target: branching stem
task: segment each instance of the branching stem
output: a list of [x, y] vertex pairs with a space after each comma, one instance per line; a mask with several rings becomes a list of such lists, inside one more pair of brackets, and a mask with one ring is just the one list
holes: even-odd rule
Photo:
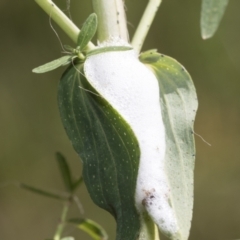
[[[76, 43], [77, 43], [78, 36], [80, 31], [76, 25], [56, 6], [51, 0], [35, 0], [44, 11], [55, 21], [70, 38]], [[87, 49], [90, 50], [94, 49], [94, 47], [95, 47], [93, 43], [89, 42], [87, 46]]]
[[139, 24], [132, 40], [132, 43], [131, 43], [135, 50], [139, 53], [141, 50], [141, 49], [146, 37], [152, 23], [160, 5], [162, 0], [149, 0], [149, 2], [147, 6]]
[[69, 200], [68, 202], [66, 202], [63, 208], [60, 220], [60, 223], [58, 225], [53, 239], [56, 240], [60, 240], [62, 235], [62, 233], [64, 229], [66, 222], [67, 214], [69, 210], [70, 204]]

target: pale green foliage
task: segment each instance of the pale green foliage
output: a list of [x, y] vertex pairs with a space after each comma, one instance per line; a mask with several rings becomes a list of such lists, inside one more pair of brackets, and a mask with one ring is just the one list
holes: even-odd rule
[[192, 216], [193, 200], [193, 176], [195, 157], [195, 146], [193, 132], [193, 126], [198, 104], [197, 101], [196, 91], [190, 76], [182, 65], [175, 60], [167, 56], [158, 54], [155, 50], [151, 50], [144, 53], [140, 56], [141, 61], [149, 66], [153, 71], [158, 79], [160, 92], [162, 113], [165, 127], [167, 150], [165, 157], [166, 165], [166, 174], [169, 181], [171, 194], [170, 199], [171, 205], [174, 210], [178, 223], [180, 234], [180, 236], [168, 236], [174, 240], [186, 240], [188, 239]]
[[90, 219], [70, 219], [68, 222], [73, 224], [78, 228], [85, 232], [95, 240], [107, 240], [108, 238], [108, 236], [105, 230], [99, 224], [94, 221]]
[[86, 47], [88, 43], [94, 36], [96, 32], [98, 23], [97, 22], [97, 15], [94, 13], [92, 13], [87, 19], [83, 25], [82, 29], [78, 37], [77, 46], [78, 44], [79, 50], [80, 51], [81, 51]]
[[206, 39], [212, 37], [218, 28], [218, 27], [226, 9], [229, 0], [202, 0], [201, 19], [201, 34], [203, 39]]
[[64, 56], [60, 58], [47, 63], [38, 67], [33, 69], [32, 72], [37, 73], [43, 73], [51, 71], [58, 68], [59, 67], [64, 66], [69, 63], [71, 62], [72, 56], [67, 55], [69, 56]]
[[97, 28], [97, 15], [94, 13], [92, 13], [83, 24], [82, 30], [79, 34], [77, 44], [78, 45], [76, 49], [74, 49], [68, 46], [66, 47], [71, 51], [71, 55], [64, 56], [58, 59], [57, 59], [45, 64], [31, 70], [35, 73], [43, 73], [51, 71], [59, 67], [64, 66], [65, 66], [70, 63], [75, 59], [78, 58], [79, 60], [83, 60], [85, 58], [82, 54], [82, 52], [87, 45], [93, 37], [95, 35]]

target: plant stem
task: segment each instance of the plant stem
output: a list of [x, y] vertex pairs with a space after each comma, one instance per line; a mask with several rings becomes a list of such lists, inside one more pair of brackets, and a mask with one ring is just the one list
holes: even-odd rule
[[128, 33], [127, 28], [126, 19], [123, 0], [92, 0], [93, 7], [98, 17], [98, 40], [101, 42], [110, 40], [113, 38], [120, 38], [128, 42]]
[[144, 239], [145, 240], [160, 240], [160, 236], [159, 235], [157, 226], [154, 223], [147, 213], [146, 211], [143, 215], [142, 227], [140, 233], [139, 239], [138, 240]]
[[[35, 0], [42, 9], [55, 21], [70, 38], [76, 43], [77, 43], [78, 36], [80, 32], [80, 31], [76, 25], [56, 6], [51, 0]], [[95, 48], [94, 44], [90, 42], [89, 42], [87, 46], [87, 50], [91, 50]]]
[[154, 227], [155, 233], [154, 240], [160, 240], [160, 237], [157, 225], [155, 224], [154, 223]]
[[70, 204], [69, 200], [68, 202], [66, 202], [63, 208], [60, 220], [60, 223], [58, 225], [53, 239], [56, 240], [60, 240], [61, 238], [62, 233], [64, 229], [67, 215], [70, 205]]
[[151, 25], [157, 12], [162, 0], [149, 0], [149, 2], [146, 8], [139, 24], [132, 40], [132, 43], [131, 43], [135, 50], [139, 53], [141, 50], [143, 44], [147, 35]]

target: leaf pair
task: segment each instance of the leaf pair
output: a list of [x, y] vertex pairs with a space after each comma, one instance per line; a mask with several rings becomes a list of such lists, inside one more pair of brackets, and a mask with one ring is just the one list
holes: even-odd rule
[[72, 178], [71, 174], [70, 169], [65, 158], [61, 153], [57, 152], [56, 154], [56, 158], [58, 162], [59, 167], [64, 184], [66, 189], [69, 193], [73, 193], [76, 189], [82, 182], [83, 181], [82, 177], [75, 181], [72, 180]]
[[[69, 195], [65, 194], [61, 194], [36, 188], [23, 183], [19, 184], [19, 187], [31, 192], [34, 193], [47, 197], [67, 202], [72, 198], [73, 191], [81, 184], [83, 180], [81, 176], [77, 181], [73, 181], [71, 176], [71, 172], [67, 162], [65, 158], [62, 154], [58, 152], [56, 156], [61, 174], [63, 181], [67, 191], [69, 192]], [[100, 225], [93, 221], [89, 219], [85, 219], [75, 218], [76, 219], [64, 220], [64, 224], [68, 223], [73, 225], [79, 229], [85, 232], [95, 240], [106, 240], [108, 237], [106, 232]], [[70, 237], [66, 237], [60, 239], [62, 240], [74, 240], [74, 238], [69, 236]], [[76, 201], [75, 196], [73, 199]], [[53, 239], [47, 239], [50, 240], [55, 240]]]
[[[74, 226], [88, 234], [92, 239], [97, 240], [107, 240], [108, 238], [108, 236], [105, 230], [99, 224], [94, 221], [90, 219], [73, 218], [75, 219], [70, 219], [66, 222], [73, 225], [75, 225]], [[69, 236], [67, 237], [61, 238], [61, 240], [75, 240], [73, 237]], [[51, 239], [49, 240], [53, 240], [55, 239]]]
[[54, 199], [61, 200], [65, 201], [69, 199], [69, 196], [67, 196], [60, 194], [55, 193], [50, 191], [44, 190], [37, 188], [31, 186], [23, 183], [22, 183], [18, 185], [20, 186], [19, 187], [31, 192], [47, 197], [53, 198]]
[[[137, 139], [131, 128], [123, 118], [88, 82], [83, 73], [83, 63], [74, 67], [70, 66], [63, 75], [59, 84], [58, 101], [61, 119], [73, 146], [82, 159], [84, 180], [94, 202], [111, 213], [115, 217], [117, 224], [117, 239], [136, 240], [141, 228], [141, 217], [136, 210], [134, 199], [136, 188], [136, 181], [140, 155], [140, 151]], [[184, 68], [174, 59], [157, 53], [155, 49], [141, 54], [140, 60], [152, 70], [158, 80], [161, 100], [161, 106], [166, 135], [167, 146], [166, 159], [166, 175], [168, 176], [171, 192], [169, 200], [176, 216], [180, 233], [179, 240], [187, 240], [189, 234], [190, 224], [192, 217], [193, 195], [193, 175], [195, 151], [193, 132], [193, 125], [197, 107], [196, 92], [191, 78]], [[169, 237], [175, 240], [174, 236]]]
[[68, 220], [68, 223], [74, 224], [75, 226], [85, 232], [89, 235], [95, 240], [107, 240], [108, 238], [108, 236], [105, 230], [97, 223], [96, 222], [89, 219], [85, 219], [75, 218], [76, 219], [72, 219]]
[[70, 195], [56, 193], [51, 191], [44, 190], [37, 188], [31, 186], [23, 183], [20, 184], [19, 187], [32, 192], [43, 196], [65, 201], [69, 200], [70, 197], [77, 188], [83, 181], [83, 179], [81, 176], [78, 180], [74, 181], [72, 179], [71, 172], [67, 162], [65, 158], [61, 153], [57, 152], [56, 154], [56, 158], [58, 163], [61, 174], [65, 187], [69, 194]]
[[91, 39], [92, 39], [96, 32], [98, 23], [97, 22], [97, 15], [93, 12], [87, 19], [84, 23], [82, 29], [79, 34], [77, 42], [77, 48], [72, 50], [72, 54], [70, 55], [64, 56], [58, 59], [57, 59], [45, 64], [31, 70], [35, 73], [43, 73], [51, 71], [58, 68], [58, 67], [65, 66], [70, 63], [75, 59], [78, 58], [82, 61], [84, 57], [80, 55], [84, 50]]
[[212, 37], [216, 31], [218, 27], [226, 9], [229, 0], [202, 0], [201, 19], [201, 34], [203, 39], [207, 39]]

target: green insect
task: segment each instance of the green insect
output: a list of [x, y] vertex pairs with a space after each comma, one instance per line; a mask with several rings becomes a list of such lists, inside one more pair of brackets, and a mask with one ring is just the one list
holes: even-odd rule
[[33, 69], [32, 72], [37, 73], [43, 73], [51, 71], [59, 67], [68, 65], [68, 64], [72, 63], [77, 60], [80, 62], [84, 62], [85, 58], [95, 54], [97, 54], [101, 52], [114, 51], [124, 51], [133, 49], [131, 47], [119, 46], [114, 46], [99, 48], [89, 51], [86, 50], [86, 47], [89, 42], [94, 36], [96, 32], [98, 24], [97, 17], [96, 13], [92, 13], [87, 19], [84, 23], [82, 28], [79, 34], [77, 42], [77, 46], [75, 49], [69, 46], [65, 46], [64, 45], [65, 49], [69, 51], [70, 55], [66, 55]]

